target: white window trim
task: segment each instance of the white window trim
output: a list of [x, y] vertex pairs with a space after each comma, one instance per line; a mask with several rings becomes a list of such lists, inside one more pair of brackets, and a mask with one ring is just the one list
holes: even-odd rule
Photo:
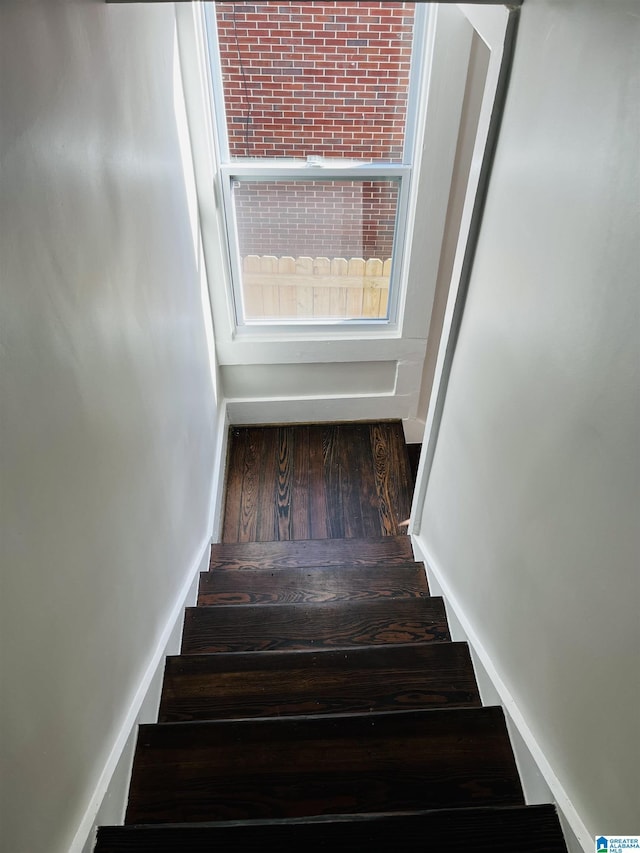
[[343, 320], [332, 318], [320, 321], [316, 319], [302, 320], [298, 319], [279, 323], [269, 320], [254, 320], [236, 323], [236, 334], [260, 334], [267, 328], [276, 334], [287, 335], [292, 329], [317, 331], [328, 328], [330, 332], [345, 326], [352, 326], [363, 331], [376, 331], [381, 328], [396, 331], [398, 327], [399, 284], [401, 265], [404, 251], [411, 170], [409, 166], [379, 164], [347, 168], [326, 168], [308, 167], [302, 160], [298, 166], [282, 166], [266, 160], [258, 165], [235, 162], [221, 166], [219, 171], [227, 223], [229, 261], [231, 269], [233, 294], [236, 305], [236, 319], [242, 312], [237, 308], [242, 302], [240, 260], [236, 248], [239, 243], [233, 207], [232, 188], [233, 181], [250, 179], [256, 181], [299, 179], [304, 180], [343, 180], [358, 181], [391, 179], [400, 182], [393, 244], [394, 248], [389, 293], [388, 317], [376, 320], [366, 319], [353, 319]]
[[[416, 153], [420, 151], [424, 125], [424, 115], [419, 106], [423, 99], [426, 71], [429, 65], [427, 33], [431, 22], [430, 4], [416, 3], [413, 47], [408, 94], [403, 157], [402, 162], [365, 161], [361, 164], [336, 167], [310, 166], [306, 160], [230, 159], [226, 121], [210, 122], [213, 133], [212, 145], [216, 162], [215, 189], [223, 222], [228, 298], [233, 339], [327, 340], [349, 338], [397, 338], [401, 337], [408, 275], [408, 250], [414, 225], [419, 163], [415, 163]], [[283, 322], [245, 320], [242, 316], [241, 277], [236, 249], [238, 245], [230, 183], [235, 178], [257, 180], [297, 178], [304, 179], [383, 180], [388, 177], [399, 180], [399, 194], [394, 236], [394, 248], [389, 293], [388, 317], [379, 320], [361, 319], [294, 320]], [[210, 61], [208, 65], [208, 89], [211, 98], [210, 115], [224, 115], [224, 98], [221, 67]], [[217, 30], [213, 3], [205, 2], [202, 17], [202, 31], [213, 55], [219, 56]]]

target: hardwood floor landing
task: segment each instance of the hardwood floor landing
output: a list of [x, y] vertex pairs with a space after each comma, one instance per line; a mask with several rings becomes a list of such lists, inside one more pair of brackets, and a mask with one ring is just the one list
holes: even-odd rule
[[406, 531], [398, 525], [409, 516], [414, 482], [401, 422], [388, 422], [231, 428], [227, 469], [226, 496], [222, 541], [228, 543], [239, 542], [344, 538], [360, 538], [397, 535]]

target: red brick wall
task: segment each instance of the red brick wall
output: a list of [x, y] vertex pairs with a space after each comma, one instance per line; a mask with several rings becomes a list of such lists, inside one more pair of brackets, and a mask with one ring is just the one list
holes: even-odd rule
[[[413, 3], [317, 2], [309, 3], [215, 3], [231, 157], [291, 157], [324, 156], [400, 162], [402, 157], [413, 27]], [[277, 240], [278, 223], [266, 206], [252, 219], [247, 210], [243, 212], [244, 254], [329, 254], [327, 243], [343, 245], [343, 256], [390, 257], [395, 201], [381, 186], [361, 190], [366, 202], [364, 209], [353, 209], [353, 189], [328, 189], [326, 201], [315, 204], [336, 210], [334, 218], [326, 220], [324, 250], [312, 251], [309, 245], [314, 217], [304, 198], [297, 202], [290, 192], [286, 201], [290, 211], [297, 205], [301, 235], [294, 246], [294, 214], [285, 215], [290, 230], [286, 248]], [[336, 205], [339, 196], [349, 202], [341, 212]], [[326, 232], [329, 222], [333, 220], [332, 235]], [[353, 210], [353, 221], [348, 220], [349, 204]]]
[[286, 256], [337, 257], [390, 258], [392, 253], [394, 226], [394, 214], [397, 203], [397, 184], [390, 181], [351, 183], [307, 181], [303, 182], [254, 182], [235, 185], [235, 190], [240, 256], [249, 254]]

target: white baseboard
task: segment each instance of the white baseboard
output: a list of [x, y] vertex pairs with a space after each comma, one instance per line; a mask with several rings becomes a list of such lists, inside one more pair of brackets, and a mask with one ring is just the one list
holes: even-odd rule
[[217, 543], [220, 539], [224, 507], [224, 492], [229, 429], [229, 416], [227, 404], [224, 399], [219, 404], [215, 454], [209, 524], [211, 532], [211, 541]]
[[185, 607], [195, 603], [199, 573], [208, 569], [210, 554], [210, 539], [208, 534], [186, 575], [184, 582], [166, 621], [165, 626], [155, 647], [151, 652], [146, 668], [124, 718], [70, 847], [68, 853], [89, 853], [94, 848], [97, 825], [122, 823], [127, 799], [131, 767], [139, 723], [156, 722], [166, 655], [178, 653]]
[[409, 416], [410, 402], [407, 397], [400, 397], [390, 394], [334, 397], [300, 397], [284, 399], [239, 399], [229, 398], [226, 403], [231, 424], [245, 425], [338, 422], [342, 421], [402, 419]]
[[542, 748], [530, 728], [523, 713], [497, 670], [471, 622], [467, 617], [457, 597], [450, 588], [444, 573], [432, 557], [427, 544], [421, 534], [412, 533], [412, 540], [416, 560], [425, 562], [431, 594], [442, 596], [445, 603], [452, 639], [467, 642], [470, 647], [483, 704], [501, 705], [504, 710], [527, 804], [549, 802], [556, 805], [569, 853], [593, 853], [594, 840], [574, 806], [567, 792], [556, 775]]
[[407, 418], [403, 420], [403, 426], [406, 444], [421, 444], [423, 440], [425, 427], [425, 421], [418, 418]]

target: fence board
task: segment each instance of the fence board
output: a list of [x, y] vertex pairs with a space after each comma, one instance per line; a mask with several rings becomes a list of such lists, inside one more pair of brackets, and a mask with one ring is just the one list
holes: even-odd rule
[[330, 315], [333, 317], [337, 317], [346, 318], [346, 288], [330, 288]]
[[275, 285], [271, 284], [263, 286], [264, 312], [264, 316], [268, 318], [281, 316], [280, 312], [278, 294], [278, 289]]
[[363, 288], [346, 288], [346, 317], [359, 318], [363, 316]]
[[369, 318], [376, 318], [380, 316], [380, 291], [378, 288], [370, 287], [365, 287], [363, 297], [363, 316]]
[[298, 306], [296, 294], [296, 288], [293, 288], [285, 286], [278, 286], [280, 317], [289, 319], [298, 317]]
[[325, 318], [330, 316], [330, 294], [331, 292], [329, 288], [325, 287], [314, 287], [313, 290], [314, 297], [313, 308], [313, 317]]
[[294, 274], [296, 271], [296, 260], [292, 257], [289, 256], [285, 257], [281, 257], [278, 262], [278, 273], [289, 273]]
[[296, 316], [303, 318], [313, 317], [313, 308], [314, 302], [313, 287], [301, 285], [295, 288], [297, 311]]
[[387, 313], [391, 259], [364, 258], [284, 257], [248, 255], [243, 260], [243, 291], [245, 299], [245, 313], [248, 319], [275, 318], [292, 319], [297, 318], [385, 318]]

